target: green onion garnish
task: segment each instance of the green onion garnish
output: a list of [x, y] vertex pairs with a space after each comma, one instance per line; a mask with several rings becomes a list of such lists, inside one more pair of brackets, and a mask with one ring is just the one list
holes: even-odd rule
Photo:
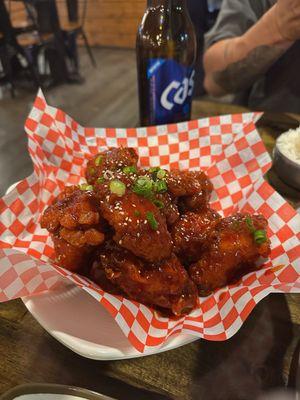
[[135, 209], [134, 214], [135, 216], [139, 217], [141, 215], [140, 211], [136, 210]]
[[160, 167], [151, 167], [150, 169], [149, 167], [149, 172], [152, 173], [157, 173], [160, 169]]
[[153, 230], [157, 230], [158, 228], [158, 223], [155, 218], [152, 212], [147, 212], [146, 215], [147, 220], [150, 225], [150, 226]]
[[155, 192], [159, 193], [163, 193], [167, 191], [168, 187], [167, 188], [167, 183], [164, 181], [163, 180], [155, 182], [154, 188]]
[[122, 196], [125, 194], [126, 190], [126, 185], [122, 182], [118, 180], [112, 180], [110, 183], [110, 189], [111, 193], [113, 193], [121, 197]]
[[252, 231], [252, 233], [255, 232], [255, 227], [254, 227], [252, 219], [250, 217], [246, 217], [246, 219], [245, 220], [248, 227], [251, 233]]
[[265, 230], [256, 230], [254, 233], [254, 239], [257, 244], [261, 244], [266, 242], [267, 241], [267, 237], [266, 232]]
[[157, 199], [156, 198], [153, 202], [155, 206], [156, 206], [160, 209], [164, 207], [164, 203], [161, 201]]
[[166, 175], [166, 171], [162, 169], [160, 169], [157, 173], [157, 178], [159, 179], [163, 179]]
[[137, 173], [137, 170], [135, 166], [127, 166], [123, 168], [123, 172], [126, 174], [130, 174], [133, 173], [133, 174]]
[[85, 191], [93, 191], [93, 186], [86, 183], [84, 184], [79, 185], [80, 190]]
[[141, 177], [137, 179], [133, 186], [132, 191], [137, 194], [144, 197], [150, 197], [152, 194], [153, 181], [151, 180], [147, 177]]
[[166, 171], [162, 169], [159, 167], [153, 167], [149, 169], [149, 171], [152, 175], [153, 180], [156, 181], [158, 179], [163, 179], [166, 175]]
[[103, 160], [103, 156], [102, 155], [98, 155], [96, 159], [95, 160], [95, 164], [96, 166], [100, 166], [100, 164], [101, 164]]
[[249, 217], [247, 217], [246, 220], [247, 225], [250, 231], [253, 235], [254, 240], [257, 244], [261, 244], [266, 242], [267, 240], [266, 230], [256, 230], [253, 223], [252, 219]]
[[97, 183], [100, 183], [101, 184], [105, 182], [105, 178], [103, 176], [98, 178], [97, 179]]

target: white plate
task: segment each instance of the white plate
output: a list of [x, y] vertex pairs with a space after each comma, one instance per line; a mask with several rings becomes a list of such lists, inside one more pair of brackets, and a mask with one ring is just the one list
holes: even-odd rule
[[[114, 360], [139, 357], [162, 352], [176, 348], [192, 342], [200, 338], [191, 335], [181, 334], [171, 337], [163, 346], [144, 353], [141, 353], [132, 346], [110, 314], [94, 299], [82, 289], [77, 287], [65, 279], [59, 289], [39, 295], [28, 297], [22, 299], [27, 309], [45, 330], [56, 339], [64, 345], [76, 353], [84, 357], [97, 360]], [[8, 194], [17, 184], [17, 182], [7, 190]]]
[[105, 396], [99, 393], [94, 392], [84, 389], [72, 386], [61, 385], [57, 384], [35, 383], [33, 384], [22, 384], [15, 387], [0, 396], [0, 400], [84, 400], [82, 399], [91, 400], [114, 400], [113, 398]]
[[182, 334], [171, 337], [163, 346], [144, 353], [140, 353], [131, 345], [114, 320], [104, 308], [94, 299], [87, 293], [69, 282], [65, 281], [60, 288], [54, 291], [22, 299], [28, 310], [46, 331], [64, 345], [80, 355], [89, 358], [97, 360], [114, 360], [139, 357], [162, 352], [176, 348], [199, 339], [193, 336]]

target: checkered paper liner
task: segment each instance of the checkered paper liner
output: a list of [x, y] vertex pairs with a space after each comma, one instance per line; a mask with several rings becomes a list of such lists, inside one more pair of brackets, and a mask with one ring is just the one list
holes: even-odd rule
[[[271, 292], [300, 292], [300, 216], [264, 181], [263, 176], [271, 166], [270, 158], [255, 127], [260, 114], [252, 113], [206, 118], [183, 123], [136, 129], [84, 128], [62, 111], [48, 105], [40, 90], [24, 127], [28, 136], [29, 150], [34, 166], [34, 174], [18, 183], [14, 189], [0, 200], [0, 301], [36, 294], [53, 289], [62, 276], [86, 291], [106, 308], [135, 348], [141, 352], [162, 345], [170, 335], [182, 332], [210, 340], [226, 340], [236, 333], [257, 303]], [[184, 318], [175, 320], [160, 316], [149, 307], [122, 297], [109, 294], [89, 280], [51, 264], [50, 259], [53, 255], [53, 246], [48, 232], [40, 228], [39, 221], [43, 211], [66, 184], [77, 184], [82, 181], [87, 158], [110, 146], [130, 146], [136, 149], [140, 158], [140, 164], [145, 167], [158, 165], [168, 169], [176, 168], [196, 170], [200, 168], [206, 170], [214, 186], [212, 206], [225, 216], [237, 210], [262, 213], [268, 220], [272, 249], [270, 259], [261, 261], [261, 269], [244, 276], [239, 282], [219, 290], [208, 297], [200, 299], [200, 307]]]

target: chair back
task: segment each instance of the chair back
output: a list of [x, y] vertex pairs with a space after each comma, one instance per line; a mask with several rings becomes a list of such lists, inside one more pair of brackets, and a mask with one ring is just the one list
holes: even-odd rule
[[24, 0], [24, 3], [30, 18], [36, 27], [36, 28], [40, 34], [54, 33], [54, 34], [60, 31], [60, 27], [58, 13], [55, 1], [53, 0]]
[[87, 8], [87, 0], [66, 0], [67, 14], [69, 22], [80, 22], [80, 25], [83, 26], [85, 21]]
[[9, 41], [15, 39], [15, 37], [9, 14], [5, 5], [4, 0], [0, 0], [0, 31], [3, 35], [5, 40]]
[[78, 0], [66, 0], [67, 10], [68, 18], [69, 22], [78, 22], [79, 17], [78, 6]]

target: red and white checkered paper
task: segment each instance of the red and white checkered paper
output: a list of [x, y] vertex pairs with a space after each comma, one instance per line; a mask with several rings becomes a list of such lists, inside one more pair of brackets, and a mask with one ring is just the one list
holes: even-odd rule
[[[138, 129], [84, 128], [62, 111], [48, 105], [40, 91], [25, 125], [29, 143], [29, 150], [34, 166], [34, 174], [17, 184], [14, 190], [0, 200], [0, 302], [53, 289], [62, 275], [87, 292], [106, 308], [135, 348], [141, 352], [160, 345], [171, 335], [182, 332], [210, 340], [226, 340], [236, 333], [256, 304], [271, 292], [300, 292], [300, 217], [287, 202], [264, 181], [263, 176], [271, 165], [271, 160], [255, 127], [260, 115], [252, 113], [208, 118], [183, 123]], [[220, 290], [206, 298], [200, 298], [200, 307], [189, 315], [178, 320], [162, 317], [145, 305], [105, 292], [91, 281], [51, 264], [49, 259], [53, 254], [53, 247], [48, 232], [40, 228], [39, 219], [44, 209], [66, 184], [77, 184], [83, 180], [84, 168], [88, 157], [108, 147], [120, 145], [134, 147], [139, 155], [141, 165], [145, 167], [158, 165], [168, 169], [204, 169], [211, 179], [215, 190], [212, 197], [212, 207], [226, 215], [237, 210], [262, 213], [268, 220], [272, 249], [270, 259], [261, 261], [262, 268], [243, 277], [239, 282]]]

